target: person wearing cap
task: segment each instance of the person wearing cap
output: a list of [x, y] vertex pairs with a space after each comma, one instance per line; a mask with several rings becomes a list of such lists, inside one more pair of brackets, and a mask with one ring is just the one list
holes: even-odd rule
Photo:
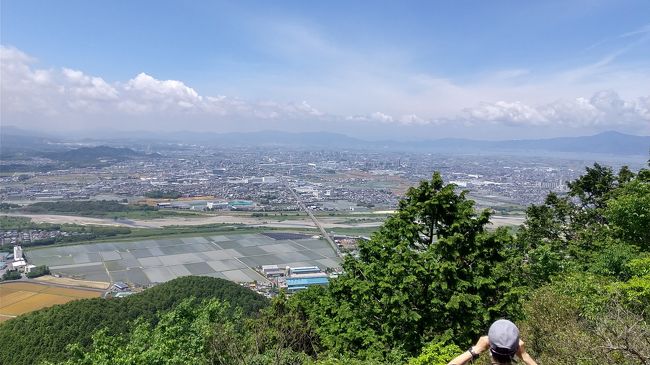
[[487, 336], [483, 336], [467, 351], [450, 361], [447, 365], [462, 365], [467, 364], [479, 357], [481, 353], [489, 350], [491, 358], [492, 364], [504, 365], [512, 363], [515, 355], [526, 365], [538, 365], [525, 350], [524, 343], [519, 336], [519, 331], [515, 324], [508, 320], [502, 319], [494, 322], [489, 329]]

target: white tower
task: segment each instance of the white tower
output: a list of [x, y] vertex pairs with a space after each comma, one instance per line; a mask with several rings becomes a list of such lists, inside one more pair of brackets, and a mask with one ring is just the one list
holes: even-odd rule
[[22, 251], [22, 250], [21, 246], [14, 246], [13, 250], [14, 254], [14, 260], [20, 260], [23, 258]]

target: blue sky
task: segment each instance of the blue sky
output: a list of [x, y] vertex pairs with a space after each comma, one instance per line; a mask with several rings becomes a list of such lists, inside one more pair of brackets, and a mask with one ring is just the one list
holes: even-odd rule
[[538, 1], [309, 2], [117, 1], [110, 2], [10, 0], [1, 2], [2, 86], [2, 122], [29, 128], [85, 130], [118, 129], [210, 130], [219, 131], [274, 129], [285, 130], [329, 130], [371, 138], [401, 138], [458, 136], [489, 139], [588, 134], [611, 129], [650, 135], [650, 3], [646, 1]]

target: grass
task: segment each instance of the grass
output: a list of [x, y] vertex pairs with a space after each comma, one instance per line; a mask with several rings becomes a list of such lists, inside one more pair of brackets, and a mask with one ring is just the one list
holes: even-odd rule
[[367, 223], [381, 223], [385, 221], [387, 217], [378, 216], [380, 217], [362, 218], [350, 218], [345, 220], [340, 223], [344, 224], [348, 224]]
[[[239, 214], [222, 214], [228, 216], [240, 216], [247, 217], [256, 218], [264, 220], [269, 220], [281, 222], [283, 221], [299, 219], [307, 219], [308, 215], [304, 213], [300, 212], [253, 212], [245, 215]], [[260, 214], [262, 215], [255, 215]]]
[[331, 235], [342, 235], [357, 236], [361, 236], [370, 237], [374, 232], [378, 231], [380, 227], [357, 227], [353, 228], [344, 228], [328, 229], [328, 233]]
[[134, 205], [124, 204], [115, 200], [90, 200], [68, 201], [63, 200], [51, 202], [37, 202], [21, 207], [8, 210], [28, 214], [42, 214], [65, 215], [72, 215], [86, 217], [111, 218], [116, 219], [122, 218], [129, 219], [148, 219], [161, 218], [173, 216], [185, 216], [197, 214], [193, 212], [170, 210], [162, 210], [154, 207], [143, 205]]
[[192, 212], [186, 212], [166, 210], [142, 211], [136, 211], [114, 212], [109, 212], [105, 213], [104, 217], [111, 217], [115, 219], [152, 219], [170, 217], [187, 216], [185, 217], [194, 216], [198, 215]]
[[4, 230], [15, 230], [38, 229], [47, 229], [51, 227], [51, 226], [47, 224], [43, 224], [33, 223], [31, 219], [26, 217], [4, 216], [0, 216], [0, 226]]

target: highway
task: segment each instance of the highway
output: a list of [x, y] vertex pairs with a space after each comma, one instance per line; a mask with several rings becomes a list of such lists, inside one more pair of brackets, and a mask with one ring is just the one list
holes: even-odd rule
[[337, 255], [337, 256], [342, 258], [342, 255], [338, 247], [334, 241], [329, 235], [328, 233], [311, 211], [304, 203], [300, 197], [290, 185], [286, 179], [282, 176], [281, 180], [285, 186], [288, 190], [293, 196], [300, 209], [306, 212], [311, 219], [315, 225], [320, 231], [322, 235], [328, 242]]

